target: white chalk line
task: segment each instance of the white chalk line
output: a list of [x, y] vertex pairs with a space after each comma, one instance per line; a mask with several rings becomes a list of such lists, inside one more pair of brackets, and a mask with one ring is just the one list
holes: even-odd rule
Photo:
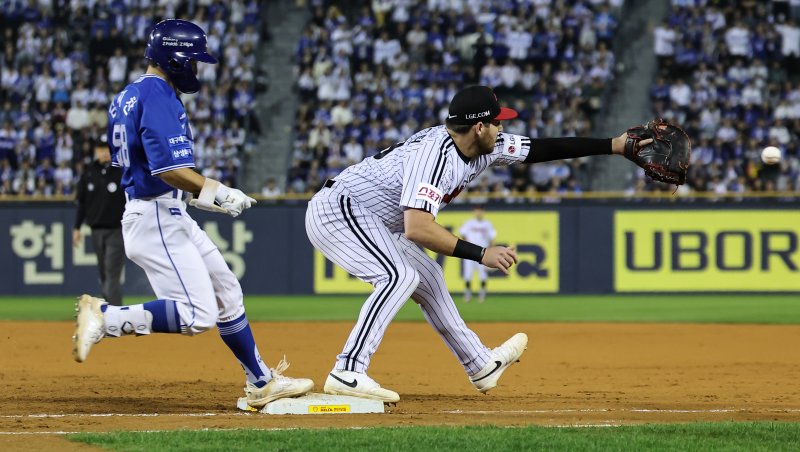
[[748, 412], [769, 413], [795, 413], [800, 412], [800, 409], [791, 408], [783, 409], [778, 408], [772, 409], [758, 409], [746, 408], [724, 409], [698, 409], [694, 410], [680, 409], [638, 409], [616, 408], [601, 408], [599, 409], [560, 409], [538, 410], [456, 410], [444, 411], [441, 413], [452, 414], [549, 414], [572, 413], [592, 413], [615, 412], [644, 413], [653, 413], [676, 414], [685, 413], [694, 414], [717, 413], [744, 413]]
[[226, 416], [248, 416], [250, 413], [73, 413], [55, 414], [42, 413], [38, 414], [14, 415], [0, 415], [0, 418], [13, 419], [38, 418], [53, 418], [108, 417], [203, 417]]
[[[0, 431], [0, 435], [56, 435], [69, 435], [85, 433], [92, 434], [101, 434], [120, 433], [118, 432], [104, 432], [82, 431], [38, 431], [12, 432]], [[124, 430], [124, 433], [170, 433], [178, 430]], [[300, 428], [293, 427], [283, 428], [278, 427], [274, 428], [256, 428], [248, 429], [246, 430], [267, 431], [282, 431], [299, 430]], [[242, 430], [241, 428], [201, 428], [193, 431], [231, 431]], [[352, 427], [348, 429], [359, 429], [362, 427]]]
[[[449, 410], [438, 412], [446, 414], [550, 414], [573, 413], [605, 413], [609, 412], [634, 413], [653, 413], [676, 414], [684, 413], [691, 414], [718, 413], [744, 413], [748, 412], [767, 413], [800, 413], [800, 408], [776, 408], [760, 409], [746, 408], [700, 409], [654, 409], [632, 408], [588, 408], [586, 409], [552, 409], [530, 410]], [[63, 413], [55, 414], [45, 413], [10, 415], [0, 415], [0, 419], [79, 418], [114, 417], [206, 417], [252, 416], [257, 414], [247, 412], [225, 413], [215, 413], [209, 412], [207, 413]], [[423, 414], [437, 414], [432, 412]]]
[[[698, 409], [694, 410], [678, 409], [661, 409], [594, 408], [590, 409], [560, 409], [538, 410], [452, 410], [440, 412], [447, 414], [548, 414], [571, 413], [609, 413], [613, 412], [678, 414], [741, 413], [754, 412], [763, 413], [799, 413], [800, 409], [794, 408], [779, 409], [781, 408], [755, 410], [748, 408], [716, 409]], [[22, 415], [0, 415], [0, 418], [11, 419], [76, 418], [114, 417], [179, 417], [254, 416], [252, 413], [106, 413], [75, 413], [55, 414], [42, 413]], [[82, 433], [107, 433], [104, 432], [69, 431], [0, 431], [0, 435], [68, 435]], [[625, 424], [621, 421], [603, 421], [596, 423], [568, 424], [549, 426], [555, 428], [569, 428], [616, 427]], [[270, 431], [298, 430], [298, 427], [278, 428], [259, 428], [247, 430]], [[175, 430], [125, 430], [134, 433], [153, 433], [170, 432]], [[223, 429], [213, 429], [203, 428], [198, 431], [221, 431], [238, 430], [241, 428]], [[372, 427], [342, 427], [346, 429], [368, 429]]]

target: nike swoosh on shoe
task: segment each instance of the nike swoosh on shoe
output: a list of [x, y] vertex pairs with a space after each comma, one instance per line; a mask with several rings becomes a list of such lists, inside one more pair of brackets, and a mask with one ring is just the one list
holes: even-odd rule
[[331, 373], [329, 375], [334, 378], [334, 379], [351, 388], [355, 388], [357, 385], [357, 380], [355, 379], [351, 382], [342, 379]]
[[501, 367], [502, 363], [501, 361], [495, 361], [495, 363], [496, 367], [491, 371], [482, 377], [471, 381], [476, 382], [486, 378], [493, 374], [496, 371]]

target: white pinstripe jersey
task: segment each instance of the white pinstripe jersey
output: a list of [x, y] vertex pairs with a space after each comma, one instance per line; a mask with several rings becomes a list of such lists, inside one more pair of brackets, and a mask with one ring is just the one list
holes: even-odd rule
[[466, 221], [459, 229], [459, 233], [464, 240], [485, 248], [490, 246], [492, 241], [496, 238], [496, 232], [491, 222], [485, 219], [479, 220], [477, 218], [473, 218]]
[[459, 151], [444, 125], [425, 129], [413, 135], [407, 140], [347, 168], [335, 178], [337, 184], [341, 183], [361, 205], [379, 217], [391, 232], [404, 232], [403, 212], [407, 207], [425, 210], [436, 216], [439, 210], [450, 202], [479, 174], [491, 165], [506, 165], [524, 161], [530, 150], [530, 138], [522, 136], [499, 132], [493, 152], [467, 160]]

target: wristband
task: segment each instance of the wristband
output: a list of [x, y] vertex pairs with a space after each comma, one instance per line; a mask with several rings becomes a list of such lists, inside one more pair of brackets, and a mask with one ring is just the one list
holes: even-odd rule
[[459, 239], [458, 240], [452, 255], [459, 258], [472, 260], [481, 263], [483, 257], [486, 249], [472, 243]]

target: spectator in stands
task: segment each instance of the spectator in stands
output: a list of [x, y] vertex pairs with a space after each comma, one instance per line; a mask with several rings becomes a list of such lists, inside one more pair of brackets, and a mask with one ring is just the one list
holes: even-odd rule
[[[782, 9], [781, 2], [773, 2], [771, 15], [768, 2], [727, 0], [702, 6], [694, 2], [674, 1], [668, 23], [684, 25], [675, 29], [676, 39], [687, 53], [699, 58], [700, 64], [670, 65], [668, 61], [661, 60], [659, 77], [666, 80], [657, 82], [652, 92], [654, 113], [684, 124], [695, 139], [693, 158], [696, 162], [690, 174], [690, 188], [697, 191], [711, 191], [721, 195], [725, 193], [744, 193], [778, 187], [787, 190], [800, 189], [791, 173], [800, 163], [797, 152], [800, 142], [795, 123], [800, 116], [795, 88], [800, 50], [800, 30]], [[765, 168], [759, 158], [760, 149], [768, 145], [780, 146], [784, 151], [784, 164]], [[677, 87], [686, 92], [681, 79], [690, 80], [690, 104], [685, 106], [685, 96], [678, 95]], [[670, 97], [666, 98], [661, 95], [663, 86], [670, 86]], [[653, 184], [646, 184], [646, 190], [662, 189]]]
[[274, 178], [268, 178], [265, 183], [261, 191], [261, 195], [265, 198], [270, 199], [279, 197], [283, 195], [283, 191], [278, 186]]
[[[295, 145], [294, 156], [287, 181], [292, 191], [302, 192], [319, 184], [319, 178], [336, 173], [342, 166], [372, 155], [421, 128], [437, 124], [446, 119], [446, 105], [457, 89], [467, 84], [481, 83], [519, 95], [521, 120], [508, 123], [508, 128], [533, 137], [588, 132], [589, 117], [601, 109], [604, 85], [613, 78], [614, 57], [608, 46], [614, 35], [618, 19], [612, 9], [592, 0], [577, 0], [568, 5], [543, 0], [515, 8], [509, 4], [490, 5], [484, 2], [433, 2], [406, 0], [399, 2], [362, 2], [352, 5], [353, 16], [347, 18], [337, 10], [311, 7], [313, 16], [297, 46], [295, 57], [300, 105], [294, 139], [306, 145]], [[583, 186], [577, 181], [586, 166], [581, 166], [554, 180], [557, 192]], [[526, 193], [530, 181], [524, 172], [512, 178], [507, 169], [501, 169], [500, 184], [516, 185], [518, 193]], [[352, 47], [324, 37], [351, 36]], [[334, 42], [342, 51], [333, 49]]]
[[[255, 130], [259, 123], [253, 120], [254, 49], [264, 31], [256, 2], [192, 2], [177, 0], [157, 5], [138, 1], [124, 3], [103, 1], [85, 5], [76, 1], [72, 7], [54, 7], [48, 2], [28, 2], [23, 20], [3, 21], [0, 48], [0, 103], [0, 125], [9, 119], [11, 125], [8, 132], [0, 126], [0, 157], [10, 151], [9, 165], [17, 167], [17, 151], [23, 148], [22, 154], [35, 156], [30, 166], [37, 168], [46, 156], [61, 169], [63, 163], [79, 174], [81, 158], [88, 157], [91, 161], [91, 145], [87, 150], [84, 144], [89, 138], [104, 132], [110, 93], [144, 73], [143, 43], [151, 28], [163, 15], [196, 14], [213, 24], [209, 45], [217, 44], [219, 49], [234, 47], [230, 60], [203, 70], [200, 75], [210, 89], [191, 98], [183, 99], [188, 111], [200, 104], [214, 112], [204, 120], [195, 119], [192, 125], [197, 141], [207, 140], [199, 131], [212, 134], [214, 129], [202, 127], [215, 119], [228, 123], [237, 118], [245, 122], [248, 131]], [[49, 181], [36, 181], [33, 191], [24, 189], [20, 192], [55, 193], [74, 191], [74, 183], [65, 176], [57, 181], [64, 186], [60, 191]], [[236, 150], [225, 157], [238, 163], [238, 156], [254, 139], [245, 133], [244, 146], [239, 135], [236, 143], [225, 148]], [[27, 178], [16, 185], [28, 188]], [[244, 81], [250, 83], [250, 87], [242, 88]], [[23, 134], [28, 141], [21, 145]], [[228, 166], [227, 161], [219, 164], [224, 168]], [[87, 36], [83, 30], [91, 30]]]

